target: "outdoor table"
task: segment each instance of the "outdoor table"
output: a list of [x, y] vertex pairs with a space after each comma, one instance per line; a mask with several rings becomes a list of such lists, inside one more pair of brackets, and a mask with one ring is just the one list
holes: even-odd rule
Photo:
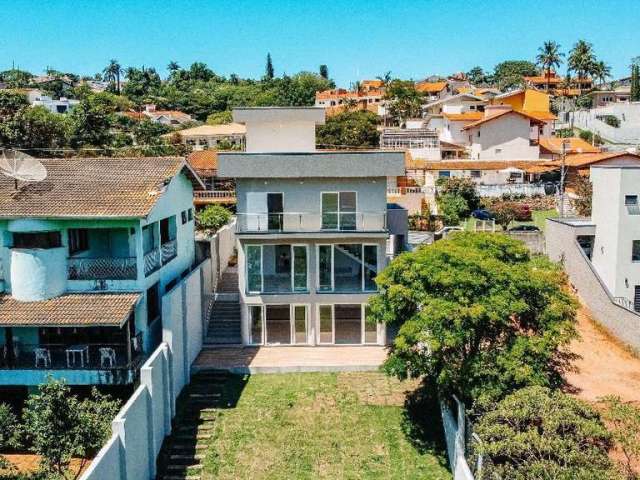
[[84, 368], [86, 360], [87, 366], [89, 362], [89, 347], [86, 345], [74, 345], [66, 348], [67, 367], [75, 366], [77, 362], [77, 355], [79, 355], [81, 367]]

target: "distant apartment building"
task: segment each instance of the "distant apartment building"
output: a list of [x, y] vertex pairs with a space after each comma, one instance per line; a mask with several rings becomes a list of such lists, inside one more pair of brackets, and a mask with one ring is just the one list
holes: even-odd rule
[[71, 385], [106, 385], [135, 383], [143, 360], [160, 342], [163, 326], [160, 298], [193, 267], [195, 259], [193, 190], [203, 188], [201, 180], [181, 158], [71, 158], [42, 160], [48, 176], [40, 183], [24, 183], [0, 174], [0, 386], [31, 386], [43, 383], [48, 375], [65, 380]]
[[134, 120], [142, 120], [147, 119], [155, 123], [158, 123], [169, 126], [176, 127], [192, 122], [193, 118], [188, 114], [180, 111], [172, 110], [158, 110], [154, 104], [147, 104], [141, 112], [131, 110], [122, 114]]
[[368, 300], [377, 289], [374, 279], [385, 265], [389, 234], [406, 235], [406, 210], [388, 208], [386, 201], [387, 178], [403, 175], [403, 152], [370, 151], [315, 151], [315, 126], [324, 123], [325, 109], [311, 108], [242, 108], [233, 110], [234, 121], [246, 125], [246, 152], [219, 152], [219, 176], [235, 179], [237, 195], [237, 241], [242, 343], [253, 345], [293, 345], [386, 344], [386, 327], [368, 320]]

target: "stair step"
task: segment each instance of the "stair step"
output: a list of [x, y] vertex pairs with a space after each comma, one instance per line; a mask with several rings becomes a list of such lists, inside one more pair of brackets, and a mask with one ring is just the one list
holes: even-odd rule
[[174, 471], [182, 471], [195, 470], [199, 470], [203, 468], [203, 465], [199, 463], [195, 463], [197, 464], [170, 464], [166, 466], [167, 470]]
[[172, 451], [185, 451], [202, 450], [206, 450], [209, 446], [205, 444], [200, 444], [196, 443], [195, 445], [189, 444], [190, 445], [182, 444], [175, 444], [170, 447], [171, 452]]
[[212, 435], [209, 433], [199, 433], [195, 435], [182, 434], [176, 435], [175, 438], [179, 440], [187, 441], [192, 440], [190, 441], [197, 440], [206, 440], [210, 439]]
[[166, 475], [158, 476], [159, 480], [200, 480], [201, 477], [198, 475], [186, 475], [188, 476], [171, 474], [172, 475]]

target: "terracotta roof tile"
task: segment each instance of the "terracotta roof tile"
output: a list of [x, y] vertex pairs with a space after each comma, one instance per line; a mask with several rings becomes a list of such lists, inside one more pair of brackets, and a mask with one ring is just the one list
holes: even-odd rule
[[594, 146], [582, 139], [578, 137], [563, 138], [557, 137], [539, 137], [539, 144], [542, 151], [558, 154], [562, 154], [562, 142], [565, 140], [569, 141], [567, 153], [600, 153], [600, 148]]
[[35, 302], [20, 302], [14, 299], [9, 294], [0, 295], [0, 326], [122, 326], [141, 296], [140, 293], [79, 293], [75, 294], [67, 294], [47, 300]]
[[184, 159], [176, 157], [145, 157], [143, 158], [91, 158], [39, 159], [47, 171], [47, 178], [41, 182], [33, 183], [19, 182], [18, 190], [15, 190], [13, 179], [0, 174], [0, 218], [30, 217], [45, 218], [139, 218], [147, 216], [162, 194], [161, 187], [183, 170], [190, 178], [196, 189], [204, 188], [198, 176], [187, 164]]
[[[504, 160], [500, 161], [484, 160], [451, 160], [435, 161], [415, 160], [410, 157], [405, 157], [405, 167], [410, 170], [414, 169], [435, 171], [442, 170], [501, 170], [512, 167], [528, 171], [548, 166], [548, 161], [525, 160]], [[550, 166], [549, 171], [555, 168]]]
[[523, 111], [513, 110], [507, 110], [505, 111], [488, 116], [477, 121], [464, 126], [463, 129], [465, 130], [470, 129], [488, 122], [493, 121], [506, 115], [512, 114], [516, 114], [522, 116], [539, 123], [541, 120]]
[[462, 113], [443, 113], [443, 116], [451, 121], [476, 121], [480, 120], [484, 118], [483, 112], [475, 111], [469, 111]]
[[447, 81], [443, 81], [441, 82], [421, 82], [417, 83], [415, 87], [417, 91], [425, 93], [437, 93], [441, 91], [447, 87]]
[[218, 156], [216, 150], [202, 150], [200, 151], [195, 151], [189, 154], [187, 161], [198, 174], [202, 175], [211, 174], [209, 173], [218, 169]]
[[[605, 160], [626, 156], [632, 157], [636, 161], [640, 162], [640, 155], [634, 154], [624, 151], [620, 151], [616, 152], [588, 153], [581, 153], [571, 154], [566, 156], [566, 165], [570, 167], [584, 167]], [[555, 163], [559, 163], [557, 160]]]

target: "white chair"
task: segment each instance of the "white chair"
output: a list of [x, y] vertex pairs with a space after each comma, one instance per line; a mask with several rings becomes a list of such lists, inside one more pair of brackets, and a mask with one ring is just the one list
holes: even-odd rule
[[45, 348], [34, 348], [35, 360], [35, 367], [38, 368], [41, 361], [43, 368], [49, 368], [51, 364], [51, 358], [49, 350]]
[[110, 347], [99, 347], [100, 356], [100, 360], [101, 368], [106, 368], [108, 363], [108, 368], [114, 368], [116, 361], [116, 354], [114, 349]]

